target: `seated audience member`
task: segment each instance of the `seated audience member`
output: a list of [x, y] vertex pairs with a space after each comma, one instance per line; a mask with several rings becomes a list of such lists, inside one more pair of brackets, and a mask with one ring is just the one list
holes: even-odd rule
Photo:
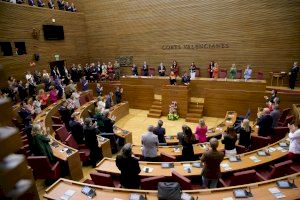
[[182, 160], [185, 161], [191, 161], [195, 160], [194, 149], [193, 150], [193, 145], [196, 141], [195, 137], [190, 128], [191, 127], [186, 127], [186, 129], [184, 131], [184, 136], [182, 142]]
[[236, 64], [232, 64], [232, 68], [231, 66], [229, 73], [229, 77], [227, 78], [232, 79], [236, 79], [237, 69], [236, 68]]
[[97, 162], [101, 159], [102, 155], [101, 156], [101, 151], [98, 146], [97, 134], [99, 133], [98, 129], [97, 129], [95, 124], [93, 124], [91, 119], [90, 118], [86, 118], [84, 122], [83, 132], [85, 140], [85, 144], [90, 151], [90, 160], [93, 168], [96, 167]]
[[69, 125], [71, 133], [75, 140], [78, 144], [82, 144], [84, 143], [83, 126], [81, 122], [78, 118], [74, 112], [71, 116], [69, 123]]
[[190, 66], [190, 75], [191, 79], [194, 79], [196, 75], [196, 70], [197, 68], [195, 64], [194, 63], [193, 61], [192, 64]]
[[176, 136], [178, 140], [178, 144], [181, 145], [182, 145], [182, 141], [184, 137], [184, 133], [186, 128], [187, 130], [187, 125], [182, 125], [182, 132], [178, 132]]
[[24, 87], [21, 80], [16, 82], [18, 83], [18, 84], [17, 88], [20, 100], [22, 101], [26, 98], [28, 94], [27, 93], [27, 86]]
[[267, 103], [268, 102], [274, 103], [274, 100], [277, 96], [277, 90], [275, 90], [273, 89], [271, 93], [271, 96], [270, 97], [266, 96], [264, 96], [264, 97]]
[[208, 141], [207, 140], [206, 134], [208, 129], [206, 125], [204, 120], [202, 119], [199, 120], [199, 125], [197, 125], [195, 133], [196, 139], [197, 141], [198, 139], [199, 143], [203, 143]]
[[244, 77], [245, 81], [249, 81], [247, 80], [251, 79], [252, 74], [252, 70], [251, 65], [247, 65], [247, 66], [244, 72]]
[[54, 86], [50, 86], [49, 99], [51, 103], [56, 103], [58, 99], [58, 91], [56, 90]]
[[216, 79], [219, 77], [219, 70], [218, 63], [214, 63], [213, 71], [212, 76], [215, 80]]
[[141, 171], [139, 164], [138, 159], [132, 156], [132, 147], [130, 143], [126, 143], [121, 150], [121, 154], [116, 156], [116, 164], [118, 168], [121, 172], [120, 178], [120, 182], [123, 188], [134, 189], [139, 189], [140, 183], [140, 179], [139, 174]]
[[49, 144], [50, 140], [47, 136], [48, 135], [50, 130], [46, 131], [45, 129], [43, 130], [40, 124], [34, 124], [32, 127], [32, 133], [33, 141], [32, 141], [34, 149], [33, 152], [35, 156], [47, 156], [50, 162], [54, 163], [56, 160], [56, 159], [53, 154], [52, 150]]
[[294, 62], [292, 67], [291, 68], [289, 72], [289, 85], [290, 89], [294, 90], [293, 89], [295, 88], [296, 78], [297, 80], [297, 75], [299, 71], [299, 67], [297, 62]]
[[161, 127], [163, 126], [163, 122], [162, 120], [158, 120], [158, 122], [157, 127], [154, 128], [153, 133], [158, 136], [158, 139], [159, 143], [166, 143], [165, 136], [165, 128]]
[[273, 123], [273, 119], [268, 108], [264, 108], [261, 114], [261, 116], [258, 116], [257, 122], [258, 130], [258, 135], [260, 136], [264, 136], [264, 137], [272, 135], [273, 129], [272, 127]]
[[121, 103], [122, 99], [123, 88], [117, 87], [115, 93], [116, 104], [117, 104]]
[[215, 65], [214, 61], [211, 61], [208, 67], [209, 78], [213, 78], [213, 73], [214, 63]]
[[43, 1], [42, 0], [38, 0], [37, 3], [38, 7], [44, 7], [45, 5]]
[[106, 133], [114, 133], [113, 127], [115, 122], [116, 117], [114, 116], [113, 115], [110, 119], [109, 116], [109, 110], [105, 110], [103, 113], [103, 120], [104, 128], [103, 132]]
[[299, 121], [296, 125], [296, 123], [290, 124], [292, 125], [288, 124], [288, 126], [290, 131], [288, 136], [290, 140], [289, 148], [289, 152], [288, 157], [295, 162], [299, 163], [300, 161], [300, 126]]
[[163, 64], [162, 61], [158, 67], [158, 70], [159, 76], [165, 76], [166, 68]]
[[237, 153], [235, 144], [237, 140], [237, 136], [234, 127], [230, 126], [231, 127], [228, 127], [226, 131], [223, 135], [222, 143], [225, 145], [225, 156], [227, 157], [231, 157], [236, 155]]
[[35, 0], [28, 0], [28, 4], [31, 6], [35, 6], [34, 1]]
[[221, 176], [220, 164], [223, 160], [224, 156], [224, 153], [217, 151], [217, 148], [219, 144], [217, 139], [215, 138], [211, 138], [209, 142], [210, 142], [210, 148], [202, 154], [201, 161], [204, 165], [202, 172], [202, 177], [203, 187], [206, 188], [206, 187], [211, 188], [216, 188], [217, 186], [218, 180]]
[[59, 10], [64, 10], [64, 1], [62, 0], [57, 0], [57, 3]]
[[23, 122], [28, 118], [31, 118], [31, 113], [28, 109], [27, 111], [26, 104], [25, 102], [21, 102], [20, 105], [20, 110], [18, 111], [19, 115], [21, 118]]
[[157, 159], [157, 150], [159, 142], [158, 139], [157, 134], [156, 136], [153, 132], [154, 128], [151, 124], [149, 127], [148, 125], [148, 132], [142, 135], [141, 141], [142, 145], [142, 154], [144, 158], [144, 160], [149, 161], [156, 161]]
[[138, 68], [134, 63], [131, 69], [133, 77], [134, 76], [138, 76]]
[[96, 90], [98, 98], [99, 96], [102, 97], [103, 93], [103, 88], [98, 82], [96, 85]]
[[176, 85], [176, 76], [172, 70], [169, 77], [170, 81], [171, 86], [172, 85]]
[[113, 106], [112, 103], [113, 105], [112, 98], [113, 94], [111, 93], [110, 93], [106, 95], [105, 105], [105, 109], [109, 109]]
[[190, 83], [190, 77], [187, 72], [184, 72], [184, 75], [182, 77], [182, 83], [185, 85], [189, 85]]
[[33, 104], [34, 110], [36, 115], [40, 114], [41, 112], [41, 103], [38, 97], [39, 96], [34, 96], [33, 99], [34, 99]]
[[43, 109], [47, 107], [48, 99], [49, 99], [49, 95], [45, 93], [46, 92], [42, 89], [40, 89], [39, 92], [38, 100], [39, 99], [41, 103], [41, 108]]
[[149, 71], [148, 66], [145, 60], [142, 67], [142, 76], [148, 76], [149, 75]]
[[274, 128], [275, 126], [276, 128], [281, 115], [281, 113], [279, 109], [279, 105], [275, 105], [272, 112], [271, 111], [270, 115], [273, 119], [272, 127]]
[[244, 146], [245, 148], [249, 148], [249, 147], [251, 143], [251, 128], [249, 124], [249, 120], [248, 119], [244, 119], [241, 124], [241, 125], [237, 130], [237, 131], [239, 134], [239, 143], [237, 144]]
[[55, 6], [53, 2], [53, 0], [48, 0], [48, 8], [53, 9], [55, 8]]
[[85, 76], [83, 76], [81, 80], [82, 90], [83, 91], [87, 91], [89, 89], [88, 86], [88, 79], [87, 81]]

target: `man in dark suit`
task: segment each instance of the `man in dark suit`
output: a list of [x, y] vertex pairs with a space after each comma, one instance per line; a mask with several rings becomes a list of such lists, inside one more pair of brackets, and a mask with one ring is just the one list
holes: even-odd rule
[[224, 153], [222, 152], [217, 151], [218, 144], [218, 140], [215, 138], [211, 138], [209, 142], [210, 142], [210, 147], [207, 147], [207, 151], [204, 152], [201, 158], [201, 162], [203, 162], [204, 166], [202, 172], [203, 187], [216, 188], [217, 186], [218, 180], [221, 176], [220, 164], [222, 161], [224, 157]]
[[162, 62], [161, 62], [159, 66], [158, 65], [158, 70], [159, 76], [165, 76], [166, 67], [164, 66]]
[[262, 114], [257, 120], [257, 125], [259, 126], [258, 135], [264, 137], [272, 135], [273, 129], [273, 119], [271, 115], [270, 114], [270, 110], [268, 108], [264, 108], [262, 112]]
[[44, 7], [45, 5], [43, 1], [42, 0], [38, 0], [37, 3], [38, 7]]
[[109, 116], [108, 118], [109, 112], [110, 111], [106, 110], [103, 113], [103, 118], [102, 118], [104, 126], [103, 132], [106, 133], [114, 133], [113, 128], [113, 126], [115, 122], [114, 119], [115, 121], [115, 116], [112, 116], [110, 120]]
[[62, 0], [57, 0], [57, 3], [59, 10], [64, 10], [64, 1]]
[[31, 6], [35, 6], [34, 1], [35, 0], [28, 0], [28, 4]]
[[295, 84], [297, 77], [297, 76], [299, 69], [298, 64], [299, 63], [295, 62], [294, 63], [291, 69], [290, 68], [289, 77], [289, 86], [292, 90], [293, 89], [295, 88]]
[[93, 168], [96, 166], [97, 162], [101, 159], [102, 155], [101, 150], [98, 146], [97, 134], [99, 133], [98, 129], [96, 128], [95, 124], [93, 124], [91, 119], [90, 118], [86, 118], [84, 124], [85, 124], [83, 130], [84, 135], [85, 139], [85, 145], [89, 148], [90, 152], [90, 160]]
[[148, 66], [145, 60], [144, 63], [142, 67], [142, 76], [148, 76], [149, 73], [148, 72], [149, 68], [148, 70]]
[[68, 130], [70, 130], [69, 124], [69, 120], [70, 122], [72, 112], [67, 107], [67, 103], [65, 100], [62, 105], [59, 109], [59, 112], [61, 116], [61, 118], [65, 125]]
[[20, 100], [23, 101], [27, 96], [27, 88], [22, 85], [22, 81], [20, 81], [22, 80], [18, 81], [18, 85], [17, 89], [18, 87], [18, 92]]
[[160, 120], [159, 119], [157, 127], [155, 127], [153, 133], [158, 136], [159, 143], [166, 143], [165, 136], [165, 128], [161, 127], [163, 126], [163, 122], [164, 121]]
[[23, 123], [24, 123], [29, 120], [30, 117], [31, 119], [31, 115], [30, 111], [25, 108], [25, 104], [26, 103], [22, 102], [20, 104], [20, 110], [18, 112], [19, 115], [23, 121]]
[[123, 89], [119, 87], [117, 87], [115, 93], [116, 104], [117, 104], [121, 103], [122, 99], [122, 97]]
[[78, 144], [82, 144], [84, 143], [83, 139], [84, 140], [83, 130], [83, 126], [76, 118], [75, 114], [73, 113], [71, 116], [71, 118], [69, 122], [69, 125], [71, 133]]
[[55, 6], [52, 0], [48, 0], [48, 6], [50, 9], [54, 9], [55, 7]]
[[110, 109], [110, 108], [112, 105], [112, 93], [109, 93], [106, 97], [105, 105], [105, 109]]

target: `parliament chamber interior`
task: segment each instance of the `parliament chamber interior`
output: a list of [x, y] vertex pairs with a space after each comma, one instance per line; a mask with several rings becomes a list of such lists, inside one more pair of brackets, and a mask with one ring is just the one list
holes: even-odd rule
[[247, 0], [204, 0], [198, 1], [182, 0], [49, 0], [0, 0], [0, 199], [32, 199], [67, 200], [88, 199], [111, 200], [183, 200], [218, 199], [224, 200], [243, 199], [300, 199], [300, 89], [299, 74], [300, 48], [300, 1]]

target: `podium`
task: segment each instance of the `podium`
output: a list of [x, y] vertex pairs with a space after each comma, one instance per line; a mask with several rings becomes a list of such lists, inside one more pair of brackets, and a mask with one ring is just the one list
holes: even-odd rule
[[177, 110], [178, 113], [181, 118], [185, 118], [187, 114], [188, 110], [188, 104], [190, 96], [190, 90], [189, 86], [177, 85], [164, 85], [162, 88], [161, 92], [162, 100], [162, 115], [166, 116], [169, 112], [169, 105], [170, 105], [172, 101], [176, 101], [178, 109]]

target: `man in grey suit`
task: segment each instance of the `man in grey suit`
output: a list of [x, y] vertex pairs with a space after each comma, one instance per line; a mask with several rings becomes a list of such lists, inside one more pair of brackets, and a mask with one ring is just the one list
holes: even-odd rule
[[157, 159], [158, 143], [159, 145], [158, 137], [153, 132], [154, 128], [151, 124], [149, 127], [148, 125], [148, 132], [142, 135], [141, 142], [143, 146], [142, 149], [142, 154], [144, 158], [144, 160], [149, 161], [156, 161]]
[[274, 109], [270, 114], [271, 115], [273, 119], [273, 123], [272, 125], [273, 129], [275, 126], [276, 128], [281, 115], [279, 108], [279, 107], [280, 106], [276, 105], [275, 104]]

